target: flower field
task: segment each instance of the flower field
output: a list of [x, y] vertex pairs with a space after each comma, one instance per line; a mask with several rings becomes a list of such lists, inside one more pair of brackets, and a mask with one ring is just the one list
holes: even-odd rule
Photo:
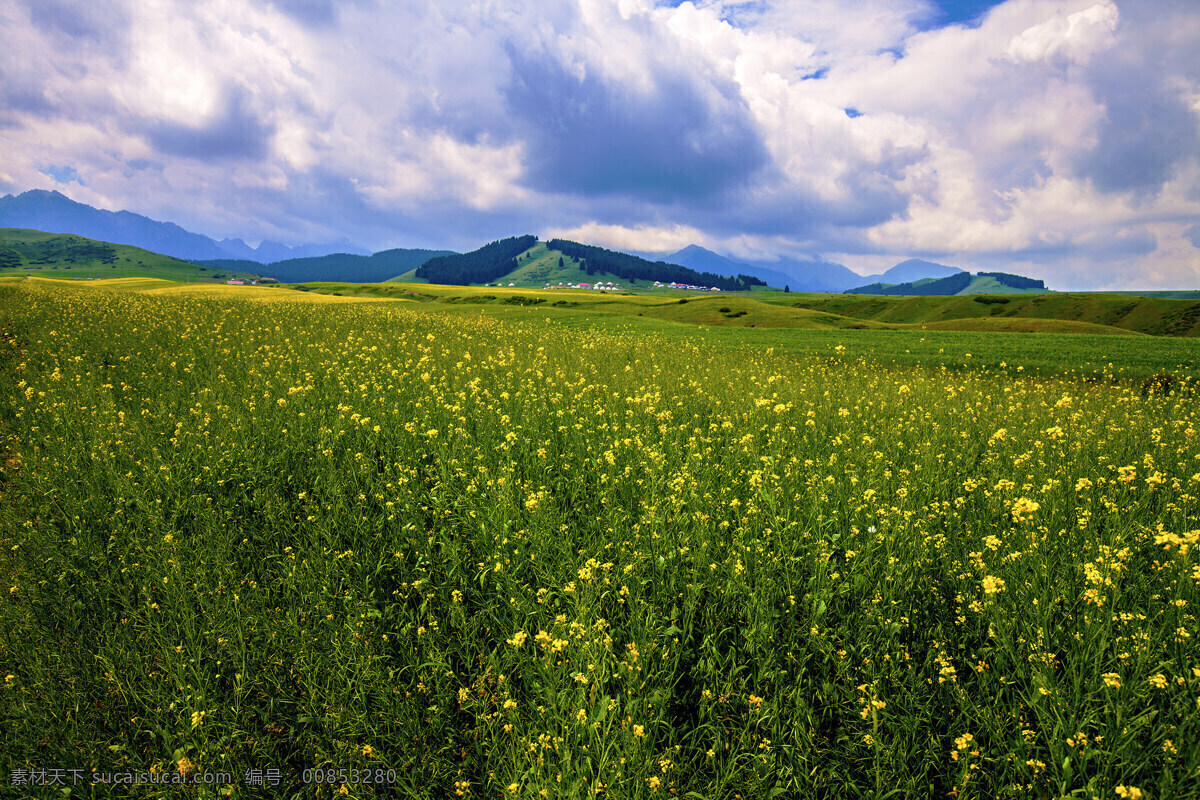
[[[919, 364], [883, 365], [855, 353], [855, 331], [830, 332], [820, 355], [684, 339], [558, 323], [552, 309], [435, 313], [409, 303], [299, 299], [258, 302], [235, 291], [169, 295], [31, 282], [0, 284], [0, 769], [67, 767], [93, 771], [279, 770], [296, 796], [716, 798], [831, 797], [1194, 797], [1200, 794], [1200, 437], [1200, 406], [1190, 391], [1144, 392], [1141, 383]], [[316, 768], [382, 774], [384, 782], [303, 783]]]

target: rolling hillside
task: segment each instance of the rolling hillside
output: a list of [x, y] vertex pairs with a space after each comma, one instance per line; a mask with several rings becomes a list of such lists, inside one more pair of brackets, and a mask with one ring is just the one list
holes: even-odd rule
[[635, 256], [598, 247], [560, 239], [554, 239], [547, 242], [547, 247], [579, 260], [587, 274], [610, 273], [617, 275], [624, 281], [636, 280], [640, 281], [670, 283], [675, 282], [717, 288], [726, 291], [742, 291], [762, 282], [758, 279], [746, 280], [746, 276], [723, 276], [708, 272], [698, 272], [689, 268], [660, 261], [651, 261]]
[[535, 288], [560, 285], [573, 285], [583, 281], [591, 283], [610, 282], [629, 288], [645, 288], [650, 283], [625, 280], [610, 272], [598, 272], [588, 277], [582, 268], [580, 260], [564, 255], [561, 251], [550, 249], [546, 242], [540, 241], [519, 256], [517, 269], [494, 282], [502, 286], [512, 283], [516, 286]]
[[287, 283], [296, 283], [312, 281], [341, 281], [375, 283], [387, 281], [400, 274], [416, 269], [432, 258], [452, 254], [452, 251], [393, 249], [375, 253], [369, 256], [344, 253], [329, 254], [324, 256], [288, 259], [264, 265], [259, 265], [243, 260], [218, 260], [197, 262], [203, 265], [221, 269], [252, 269], [251, 264], [259, 273]]
[[634, 255], [559, 239], [543, 242], [530, 235], [493, 242], [469, 253], [434, 258], [399, 279], [413, 278], [431, 283], [449, 285], [511, 285], [521, 288], [541, 288], [562, 284], [566, 285], [612, 283], [623, 288], [652, 288], [656, 281], [663, 283], [677, 282], [709, 288], [714, 286], [724, 291], [745, 291], [765, 283], [753, 276], [727, 276], [699, 272], [680, 265], [648, 260]]
[[91, 279], [124, 277], [157, 278], [179, 281], [217, 281], [235, 277], [244, 278], [256, 277], [250, 270], [208, 267], [128, 245], [109, 243], [70, 234], [60, 234], [26, 229], [4, 228], [0, 230], [0, 274], [26, 274], [69, 279]]
[[979, 319], [991, 319], [988, 330], [1023, 330], [1029, 320], [1040, 320], [1050, 326], [1062, 323], [1083, 323], [1111, 328], [1113, 332], [1129, 332], [1174, 336], [1200, 336], [1200, 301], [1192, 299], [1161, 298], [1099, 293], [1042, 293], [1032, 294], [932, 297], [861, 295], [813, 295], [803, 299], [772, 299], [795, 307], [901, 326], [918, 327], [928, 324], [967, 330], [980, 329]]
[[1068, 294], [901, 297], [836, 294], [792, 294], [764, 292], [751, 295], [698, 292], [619, 294], [569, 289], [548, 291], [526, 287], [471, 287], [393, 284], [325, 284], [301, 285], [303, 291], [366, 298], [415, 300], [437, 307], [469, 307], [485, 312], [492, 306], [498, 311], [518, 306], [556, 309], [584, 319], [596, 315], [617, 315], [697, 326], [850, 330], [922, 330], [1033, 333], [1078, 333], [1138, 336], [1200, 337], [1200, 299], [1148, 298], [1114, 294]]

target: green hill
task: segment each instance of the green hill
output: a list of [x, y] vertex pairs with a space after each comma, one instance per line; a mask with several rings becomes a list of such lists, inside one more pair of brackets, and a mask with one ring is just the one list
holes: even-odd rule
[[518, 288], [543, 288], [560, 285], [611, 283], [622, 288], [651, 288], [657, 280], [662, 283], [678, 282], [707, 288], [715, 286], [725, 291], [745, 291], [766, 285], [760, 279], [746, 276], [731, 277], [699, 272], [679, 265], [652, 261], [628, 254], [560, 239], [543, 242], [530, 235], [493, 242], [472, 252], [432, 259], [414, 271], [398, 276], [393, 280], [415, 279], [443, 285], [494, 285]]
[[88, 279], [126, 277], [157, 278], [178, 281], [216, 281], [228, 278], [250, 278], [262, 274], [252, 270], [205, 266], [128, 245], [108, 243], [70, 234], [51, 233], [27, 229], [3, 228], [0, 232], [0, 274], [25, 274], [68, 279]]
[[942, 296], [988, 294], [1019, 294], [1048, 292], [1043, 281], [1001, 272], [981, 272], [975, 275], [968, 272], [960, 272], [938, 279], [928, 278], [900, 284], [874, 283], [848, 290], [846, 294], [894, 296]]
[[531, 248], [518, 256], [518, 268], [493, 282], [501, 286], [506, 286], [511, 283], [518, 287], [536, 288], [548, 286], [575, 285], [584, 282], [592, 284], [611, 282], [624, 288], [644, 288], [651, 286], [653, 282], [625, 280], [612, 272], [598, 271], [590, 275], [585, 272], [581, 260], [565, 255], [562, 251], [550, 248], [546, 242], [539, 241]]
[[668, 283], [675, 282], [703, 287], [714, 287], [724, 291], [747, 291], [754, 285], [764, 285], [760, 279], [747, 280], [746, 276], [731, 277], [705, 272], [701, 273], [686, 267], [661, 261], [652, 262], [646, 259], [620, 252], [560, 239], [552, 239], [547, 244], [548, 248], [559, 251], [565, 255], [579, 260], [585, 272], [591, 276], [601, 273], [618, 275], [625, 282], [633, 280]]
[[809, 310], [818, 310], [849, 317], [896, 325], [915, 326], [992, 317], [1000, 322], [990, 323], [990, 329], [1003, 329], [1003, 320], [1013, 321], [1010, 330], [1024, 329], [1014, 321], [1034, 319], [1092, 324], [1123, 331], [1172, 336], [1200, 336], [1200, 300], [1097, 293], [1026, 293], [1022, 294], [937, 297], [927, 296], [831, 295], [808, 295], [799, 300], [777, 295], [771, 301]]
[[[428, 285], [408, 287], [399, 282], [383, 284], [309, 284], [299, 288], [312, 292], [361, 297], [418, 299], [423, 302], [485, 309], [494, 305], [499, 310], [516, 306], [539, 306], [579, 315], [617, 315], [712, 327], [730, 327], [1070, 333], [1200, 337], [1200, 299], [1146, 298], [1115, 294], [1077, 293], [953, 296], [895, 296], [761, 292], [737, 294], [698, 292], [628, 294], [566, 289], [546, 291], [539, 286], [468, 287]], [[535, 271], [551, 257], [534, 251], [528, 269]]]
[[401, 274], [412, 272], [432, 258], [448, 255], [453, 255], [452, 251], [413, 249], [390, 249], [367, 256], [344, 253], [329, 254], [324, 256], [287, 259], [263, 265], [256, 262], [241, 260], [206, 260], [197, 263], [210, 267], [227, 270], [234, 269], [251, 269], [282, 282], [295, 283], [319, 281], [376, 283], [390, 280]]

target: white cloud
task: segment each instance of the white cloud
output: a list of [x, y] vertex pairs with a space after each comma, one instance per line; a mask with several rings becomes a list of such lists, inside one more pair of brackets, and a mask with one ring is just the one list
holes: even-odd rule
[[607, 225], [591, 222], [565, 229], [551, 229], [544, 233], [545, 238], [560, 238], [617, 249], [656, 253], [664, 253], [679, 250], [691, 244], [703, 244], [710, 241], [710, 237], [701, 230], [681, 225], [656, 227], [644, 225], [635, 226]]
[[695, 242], [742, 258], [821, 251], [867, 266], [917, 254], [967, 263], [1010, 258], [1081, 281], [1089, 258], [1110, 275], [1142, 269], [1156, 281], [1195, 280], [1194, 250], [1175, 228], [1200, 216], [1200, 9], [1170, 0], [1143, 0], [1135, 5], [1093, 0], [1006, 0], [975, 26], [930, 27], [931, 0], [695, 0], [672, 7], [647, 0], [434, 0], [388, 5], [348, 0], [322, 7], [229, 0], [121, 0], [100, 15], [74, 0], [11, 0], [0, 7], [8, 47], [0, 50], [0, 182], [7, 191], [58, 187], [81, 201], [174, 220], [205, 233], [291, 240], [352, 237], [370, 244], [467, 244], [540, 228], [609, 246], [663, 253]]
[[1011, 40], [1006, 51], [1007, 56], [1016, 62], [1030, 62], [1050, 60], [1060, 56], [1083, 64], [1095, 54], [1113, 46], [1119, 19], [1119, 11], [1113, 3], [1107, 2], [1091, 6], [1081, 11], [1065, 16], [1057, 14], [1048, 20], [1029, 27]]

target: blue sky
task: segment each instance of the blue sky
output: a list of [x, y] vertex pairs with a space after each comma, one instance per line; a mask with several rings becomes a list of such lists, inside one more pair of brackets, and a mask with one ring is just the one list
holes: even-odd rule
[[6, 44], [0, 59], [0, 193], [49, 188], [99, 207], [135, 211], [210, 235], [300, 243], [350, 239], [368, 247], [474, 247], [491, 239], [528, 232], [572, 237], [612, 247], [664, 253], [695, 243], [734, 257], [822, 256], [867, 274], [914, 255], [971, 269], [1004, 269], [1046, 279], [1053, 288], [1200, 287], [1200, 9], [1193, 0], [1009, 0], [999, 3], [910, 0], [424, 0], [395, 4], [372, 0], [111, 0], [4, 0], [0, 13]]
[[975, 22], [989, 10], [1000, 3], [974, 0], [963, 0], [959, 2], [952, 0], [942, 0], [935, 4], [934, 23], [931, 27], [938, 25], [958, 24], [971, 24]]

